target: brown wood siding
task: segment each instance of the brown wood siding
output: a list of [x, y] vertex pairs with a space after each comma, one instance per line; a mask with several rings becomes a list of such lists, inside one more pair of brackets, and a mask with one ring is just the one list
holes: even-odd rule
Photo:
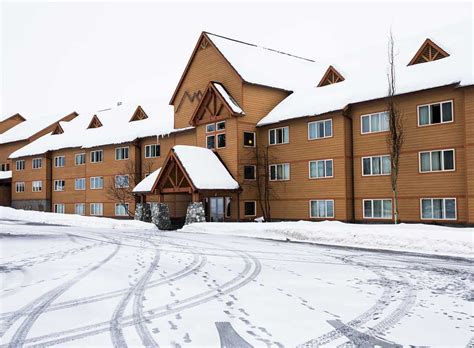
[[464, 109], [465, 125], [464, 129], [465, 133], [464, 137], [466, 149], [465, 150], [466, 186], [467, 200], [468, 198], [467, 214], [469, 223], [474, 224], [474, 87], [471, 86], [464, 89]]

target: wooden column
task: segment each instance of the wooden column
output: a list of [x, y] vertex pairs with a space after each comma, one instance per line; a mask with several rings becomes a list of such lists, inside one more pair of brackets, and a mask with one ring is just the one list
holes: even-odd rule
[[197, 192], [193, 192], [192, 195], [192, 202], [199, 202], [199, 193]]

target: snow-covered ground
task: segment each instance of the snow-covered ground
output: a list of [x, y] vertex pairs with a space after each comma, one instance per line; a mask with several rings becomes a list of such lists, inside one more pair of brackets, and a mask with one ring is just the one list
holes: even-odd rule
[[474, 228], [463, 228], [438, 226], [423, 224], [401, 224], [397, 225], [381, 224], [376, 225], [364, 224], [350, 224], [334, 221], [312, 222], [304, 221], [296, 222], [254, 223], [198, 223], [186, 226], [180, 231], [185, 232], [240, 236], [280, 240], [311, 242], [321, 244], [383, 250], [388, 250], [473, 258]]
[[364, 345], [466, 346], [473, 335], [472, 287], [474, 276], [471, 262], [460, 259], [433, 258], [426, 256], [378, 252], [267, 240], [227, 235], [173, 232], [134, 228], [60, 226], [56, 224], [39, 223], [34, 216], [29, 220], [24, 214], [19, 220], [0, 218], [1, 263], [0, 268], [0, 345], [17, 347], [25, 345], [90, 346], [187, 346], [200, 347], [315, 346]]

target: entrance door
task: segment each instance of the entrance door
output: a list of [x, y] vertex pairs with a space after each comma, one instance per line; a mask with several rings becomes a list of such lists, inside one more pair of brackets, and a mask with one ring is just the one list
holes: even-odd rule
[[223, 222], [224, 220], [224, 197], [211, 197], [210, 200], [210, 222]]

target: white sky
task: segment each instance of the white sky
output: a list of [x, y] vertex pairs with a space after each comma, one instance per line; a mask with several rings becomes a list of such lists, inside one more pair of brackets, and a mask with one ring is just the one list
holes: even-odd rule
[[386, 42], [390, 25], [396, 38], [403, 38], [414, 32], [473, 19], [473, 2], [423, 2], [419, 3], [333, 2], [267, 2], [261, 3], [175, 2], [85, 2], [81, 3], [47, 2], [16, 2], [1, 2], [1, 80], [0, 119], [18, 112], [29, 118], [61, 115], [72, 111], [95, 110], [113, 105], [118, 101], [132, 101], [151, 98], [159, 98], [168, 103], [200, 33], [204, 30], [314, 59], [329, 55], [344, 54], [360, 50], [361, 46]]

